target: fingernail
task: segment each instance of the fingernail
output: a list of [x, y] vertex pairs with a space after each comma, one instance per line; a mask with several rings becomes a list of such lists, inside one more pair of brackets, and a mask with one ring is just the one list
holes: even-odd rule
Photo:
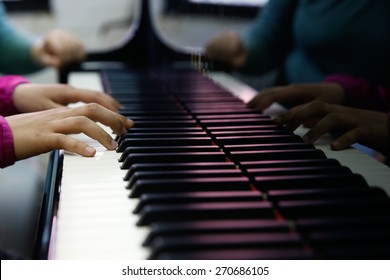
[[338, 150], [340, 147], [340, 142], [336, 141], [335, 140], [332, 144], [331, 142], [331, 148], [335, 150]]
[[111, 140], [111, 145], [113, 149], [116, 149], [118, 147], [118, 143], [114, 140]]
[[88, 145], [85, 149], [86, 153], [92, 155], [96, 152], [95, 149], [89, 146]]

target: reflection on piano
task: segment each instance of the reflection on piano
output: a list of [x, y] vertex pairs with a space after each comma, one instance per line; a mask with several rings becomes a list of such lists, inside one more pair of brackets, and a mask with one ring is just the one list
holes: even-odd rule
[[[303, 143], [300, 137], [275, 124], [270, 117], [250, 109], [233, 93], [241, 85], [231, 80], [224, 84], [226, 76], [201, 73], [183, 65], [191, 59], [191, 55], [169, 47], [160, 40], [149, 18], [149, 1], [142, 1], [142, 11], [139, 24], [129, 40], [120, 48], [104, 54], [92, 54], [89, 59], [98, 63], [86, 63], [83, 69], [63, 73], [62, 79], [74, 85], [96, 87], [100, 86], [124, 105], [120, 112], [135, 121], [135, 127], [120, 139], [117, 151], [107, 151], [96, 142], [86, 139], [99, 150], [94, 158], [85, 158], [56, 151], [49, 172], [39, 257], [58, 259], [334, 259], [388, 259], [390, 254], [390, 202], [384, 182], [390, 178], [387, 168], [362, 155], [362, 165], [374, 164], [384, 173], [382, 179], [370, 179], [363, 173], [358, 174], [341, 160], [333, 159], [333, 153], [324, 146], [320, 147]], [[349, 155], [358, 151], [351, 149]]]

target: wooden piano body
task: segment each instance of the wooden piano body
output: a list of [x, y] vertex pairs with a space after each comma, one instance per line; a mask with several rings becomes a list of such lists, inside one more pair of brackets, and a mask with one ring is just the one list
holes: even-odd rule
[[91, 54], [83, 65], [60, 72], [60, 81], [107, 91], [126, 105], [122, 112], [135, 120], [135, 128], [120, 141], [118, 152], [106, 150], [98, 144], [82, 135], [78, 136], [96, 146], [98, 152], [94, 158], [85, 158], [56, 151], [52, 155], [47, 178], [45, 198], [38, 241], [37, 258], [62, 259], [317, 259], [386, 259], [390, 257], [390, 205], [388, 184], [390, 176], [387, 167], [352, 148], [343, 152], [330, 151], [326, 137], [313, 146], [303, 144], [300, 138], [276, 126], [269, 117], [246, 108], [245, 103], [256, 92], [223, 72], [205, 72], [201, 56], [194, 55], [189, 51], [176, 49], [162, 40], [150, 20], [150, 1], [142, 1], [140, 20], [131, 29], [123, 45], [108, 52]]

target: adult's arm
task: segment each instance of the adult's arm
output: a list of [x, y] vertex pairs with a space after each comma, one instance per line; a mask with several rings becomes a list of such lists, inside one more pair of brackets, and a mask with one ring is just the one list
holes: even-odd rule
[[246, 65], [240, 70], [247, 72], [260, 73], [268, 71], [272, 69], [284, 59], [288, 51], [292, 47], [293, 41], [293, 36], [292, 32], [293, 24], [293, 17], [296, 10], [298, 0], [271, 0], [260, 13], [257, 17], [251, 28], [246, 32], [242, 34], [242, 40], [246, 53]]
[[8, 20], [6, 12], [2, 3], [0, 1], [0, 73], [13, 74], [27, 74], [44, 68], [33, 60], [32, 53], [32, 47], [37, 38], [35, 38], [31, 35], [24, 32], [11, 25], [11, 24]]

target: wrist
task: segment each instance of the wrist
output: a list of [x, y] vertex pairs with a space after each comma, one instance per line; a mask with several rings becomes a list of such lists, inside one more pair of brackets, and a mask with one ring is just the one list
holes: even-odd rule
[[44, 44], [43, 40], [39, 39], [35, 41], [32, 46], [31, 51], [32, 60], [37, 64], [41, 66], [45, 66], [43, 60], [42, 61], [43, 44]]

